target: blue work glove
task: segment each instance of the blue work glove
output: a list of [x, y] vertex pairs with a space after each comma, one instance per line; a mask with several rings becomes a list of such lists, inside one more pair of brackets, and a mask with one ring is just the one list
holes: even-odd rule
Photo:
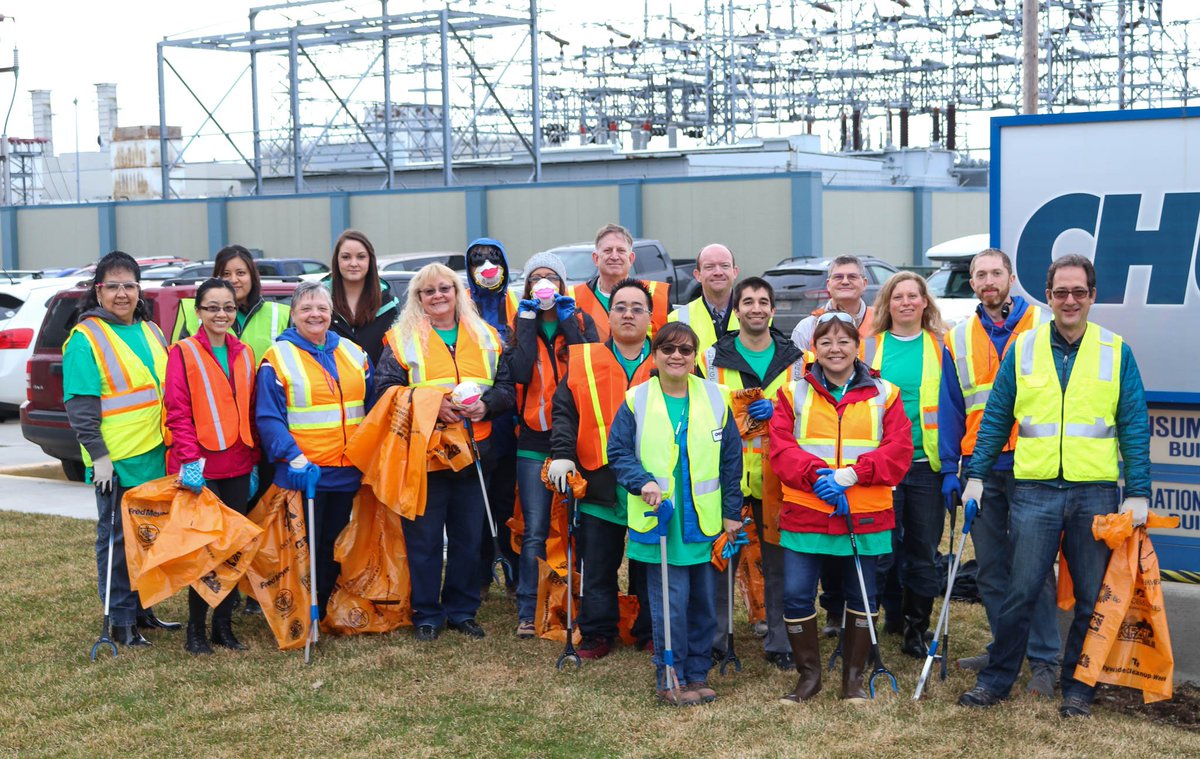
[[973, 499], [967, 501], [964, 506], [964, 521], [962, 530], [963, 534], [968, 534], [978, 513], [978, 502]]
[[728, 560], [738, 553], [740, 547], [749, 544], [749, 537], [745, 530], [737, 532], [734, 541], [727, 541], [723, 547], [721, 553], [723, 559]]
[[961, 483], [957, 475], [953, 473], [948, 473], [943, 476], [941, 491], [947, 511], [952, 513], [957, 506], [962, 490]]
[[250, 473], [249, 488], [249, 494], [251, 498], [257, 493], [259, 484], [259, 468], [257, 464], [252, 469]]
[[817, 474], [822, 475], [813, 486], [814, 493], [827, 503], [833, 506], [837, 506], [837, 500], [844, 495], [845, 491], [849, 489], [850, 485], [844, 485], [838, 482], [833, 469], [825, 468], [817, 470]]
[[309, 462], [300, 467], [288, 466], [287, 477], [290, 489], [302, 492], [309, 498], [315, 497], [316, 487], [320, 477], [320, 467]]
[[203, 475], [204, 467], [204, 460], [198, 460], [192, 462], [186, 463], [181, 466], [179, 474], [181, 484], [186, 488], [197, 494], [201, 492], [205, 485], [205, 479]]
[[555, 297], [556, 313], [559, 321], [563, 322], [571, 318], [574, 314], [576, 310], [576, 306], [575, 301], [572, 297], [560, 294]]
[[850, 511], [848, 500], [844, 494], [837, 496], [836, 502], [830, 505], [834, 505], [834, 511], [829, 517], [845, 517], [849, 515]]
[[774, 404], [768, 399], [764, 398], [751, 402], [746, 409], [751, 418], [757, 421], [764, 421], [772, 418], [774, 409]]
[[644, 513], [645, 516], [653, 516], [657, 517], [657, 521], [656, 534], [664, 538], [667, 534], [668, 526], [674, 512], [674, 506], [670, 500], [664, 499], [660, 504], [657, 511], [649, 511]]
[[518, 312], [522, 313], [526, 312], [535, 313], [539, 310], [539, 305], [537, 300], [533, 299], [529, 299], [527, 300], [520, 300], [518, 306]]

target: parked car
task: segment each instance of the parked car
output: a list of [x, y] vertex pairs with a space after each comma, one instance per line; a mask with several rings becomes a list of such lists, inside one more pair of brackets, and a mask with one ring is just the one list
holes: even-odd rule
[[[630, 273], [632, 277], [644, 280], [666, 282], [671, 286], [670, 295], [673, 304], [686, 303], [698, 296], [701, 286], [693, 279], [694, 259], [671, 259], [660, 241], [648, 239], [636, 239], [633, 244], [634, 260]], [[595, 276], [597, 271], [592, 259], [592, 254], [596, 247], [593, 243], [583, 242], [552, 248], [547, 251], [559, 257], [564, 262], [569, 286], [585, 282]]]
[[982, 250], [990, 247], [988, 234], [980, 234], [953, 239], [931, 247], [926, 252], [926, 258], [941, 264], [927, 279], [930, 291], [937, 299], [944, 322], [950, 327], [974, 314], [979, 303], [970, 285], [970, 263], [972, 258]]
[[298, 276], [304, 279], [319, 280], [329, 273], [329, 265], [315, 260], [294, 258], [261, 258], [254, 261], [261, 277], [277, 277]]
[[[20, 408], [23, 437], [39, 446], [48, 455], [60, 460], [68, 480], [83, 481], [84, 468], [78, 442], [68, 422], [63, 402], [62, 373], [62, 346], [79, 317], [79, 306], [89, 286], [86, 281], [56, 292], [49, 299], [39, 332], [27, 364], [27, 400]], [[141, 295], [151, 307], [152, 318], [168, 336], [175, 322], [180, 300], [194, 297], [197, 283], [159, 285], [154, 282], [146, 282]], [[288, 301], [298, 281], [294, 277], [292, 281], [264, 280], [262, 284], [262, 296], [269, 300]]]
[[[772, 326], [788, 335], [801, 320], [826, 303], [830, 297], [826, 282], [832, 258], [788, 258], [781, 261], [762, 275], [775, 289], [776, 313]], [[858, 256], [866, 269], [868, 285], [863, 298], [869, 305], [873, 302], [882, 284], [899, 269], [889, 262], [870, 256]]]
[[377, 265], [380, 272], [391, 271], [409, 271], [414, 272], [431, 263], [440, 263], [457, 272], [465, 272], [467, 268], [465, 254], [458, 252], [418, 252], [378, 257]]
[[33, 353], [35, 340], [44, 318], [49, 298], [60, 290], [72, 287], [77, 280], [70, 278], [52, 278], [48, 279], [31, 279], [0, 285], [0, 419], [17, 417], [22, 402], [26, 399], [26, 373], [28, 359]]

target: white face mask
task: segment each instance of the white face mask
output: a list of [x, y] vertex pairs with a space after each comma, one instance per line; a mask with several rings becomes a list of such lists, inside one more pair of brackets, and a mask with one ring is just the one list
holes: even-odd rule
[[494, 290], [500, 287], [503, 278], [504, 268], [492, 262], [487, 262], [475, 269], [472, 276], [477, 284], [482, 287], [490, 290]]
[[539, 301], [539, 306], [541, 310], [549, 310], [555, 307], [555, 297], [558, 293], [556, 286], [547, 279], [543, 278], [535, 282], [532, 292], [533, 297]]

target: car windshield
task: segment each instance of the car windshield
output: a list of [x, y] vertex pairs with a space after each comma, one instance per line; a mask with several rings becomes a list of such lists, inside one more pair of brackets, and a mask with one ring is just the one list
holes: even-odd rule
[[597, 271], [592, 259], [592, 251], [587, 249], [558, 250], [555, 253], [563, 262], [568, 280], [577, 281], [586, 281], [595, 276]]
[[968, 270], [956, 268], [941, 268], [930, 275], [927, 281], [929, 289], [934, 296], [940, 298], [975, 298], [974, 293], [970, 286], [970, 275]]

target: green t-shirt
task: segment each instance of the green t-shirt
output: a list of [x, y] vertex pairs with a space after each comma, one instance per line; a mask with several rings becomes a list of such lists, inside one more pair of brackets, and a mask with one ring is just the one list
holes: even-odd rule
[[[680, 505], [677, 499], [675, 503], [677, 509], [668, 524], [667, 549], [667, 559], [669, 564], [676, 566], [689, 566], [702, 564], [711, 560], [711, 542], [687, 543], [683, 541], [682, 526], [683, 518], [678, 509]], [[661, 550], [658, 542], [651, 544], [628, 540], [627, 556], [631, 559], [648, 563], [661, 563]], [[667, 412], [672, 428], [678, 431], [688, 412], [688, 396], [677, 398], [664, 393]], [[673, 475], [677, 488], [684, 487], [682, 457], [675, 467]]]
[[627, 380], [631, 380], [638, 367], [644, 362], [650, 351], [650, 341], [648, 337], [643, 346], [641, 353], [635, 359], [626, 359], [614, 343], [613, 348], [613, 353], [626, 374]]
[[539, 319], [539, 326], [546, 339], [552, 341], [558, 329], [558, 321], [556, 315], [552, 318], [548, 319]]
[[[853, 554], [848, 535], [834, 535], [823, 533], [807, 533], [785, 531], [780, 532], [780, 545], [784, 548], [801, 553], [841, 556], [849, 556]], [[860, 555], [869, 556], [883, 555], [892, 552], [891, 529], [880, 532], [856, 535]]]
[[447, 346], [453, 346], [456, 344], [458, 332], [458, 324], [456, 323], [454, 327], [445, 330], [434, 327], [434, 330]]
[[215, 359], [227, 377], [230, 373], [228, 355], [228, 345], [212, 346], [212, 352]]
[[919, 394], [922, 377], [924, 342], [922, 333], [909, 337], [899, 337], [889, 332], [884, 335], [884, 354], [880, 372], [881, 376], [899, 388], [905, 412], [912, 425], [913, 461], [927, 460], [922, 441], [921, 408]]
[[[83, 335], [77, 333], [70, 338], [63, 352], [63, 380], [64, 402], [78, 396], [101, 396], [100, 370], [96, 362], [89, 343]], [[128, 488], [165, 476], [165, 444], [141, 454], [114, 462], [114, 470], [124, 488]], [[162, 380], [155, 372], [153, 356], [140, 323], [129, 325], [108, 322], [114, 332], [149, 370], [160, 388]]]
[[775, 345], [773, 340], [764, 351], [753, 351], [747, 347], [739, 339], [734, 341], [736, 350], [746, 361], [759, 379], [761, 385], [775, 353]]
[[[579, 507], [581, 512], [612, 523], [622, 525], [627, 525], [627, 507], [628, 491], [618, 485], [616, 489], [617, 502], [611, 506], [581, 501]], [[646, 339], [640, 356], [632, 360], [626, 359], [614, 345], [613, 352], [619, 364], [625, 372], [628, 379], [632, 379], [633, 375], [649, 353], [650, 340]]]
[[604, 308], [606, 312], [610, 310], [611, 294], [605, 294], [600, 291], [597, 282], [597, 286], [592, 288], [594, 295]]
[[246, 313], [244, 313], [239, 309], [236, 314], [237, 331], [239, 334], [243, 331], [248, 317]]

